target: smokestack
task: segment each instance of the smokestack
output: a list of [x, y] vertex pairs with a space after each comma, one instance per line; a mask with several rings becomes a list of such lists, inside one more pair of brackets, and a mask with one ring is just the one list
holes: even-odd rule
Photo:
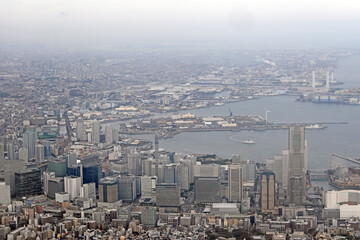
[[331, 82], [334, 82], [334, 72], [332, 72], [331, 75]]
[[315, 77], [315, 71], [312, 71], [312, 87], [314, 90], [316, 86]]

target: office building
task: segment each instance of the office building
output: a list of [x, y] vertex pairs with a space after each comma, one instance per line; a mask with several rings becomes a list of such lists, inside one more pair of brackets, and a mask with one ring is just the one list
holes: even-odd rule
[[26, 162], [21, 160], [14, 160], [10, 161], [5, 161], [4, 170], [4, 176], [6, 184], [7, 185], [9, 185], [11, 190], [11, 196], [14, 197], [15, 197], [16, 193], [15, 178], [15, 172], [19, 172], [20, 171], [25, 170], [25, 166]]
[[7, 186], [5, 182], [0, 182], [0, 205], [4, 205], [6, 206], [10, 204], [11, 204], [11, 196], [10, 187], [8, 184]]
[[119, 190], [119, 183], [117, 178], [109, 178], [111, 177], [107, 178], [100, 179], [99, 184], [99, 201], [101, 202], [105, 202], [112, 203], [116, 202], [120, 199]]
[[157, 184], [156, 189], [156, 205], [159, 207], [179, 207], [180, 205], [180, 192], [181, 194], [180, 186], [177, 184], [168, 184], [165, 183], [161, 184]]
[[305, 138], [305, 131], [303, 126], [294, 125], [289, 127], [289, 145], [288, 176], [288, 180], [287, 195], [288, 203], [299, 205], [305, 203], [306, 199], [306, 183], [307, 161], [307, 152]]
[[181, 190], [185, 190], [188, 191], [190, 187], [190, 176], [189, 165], [181, 161], [178, 167], [178, 183], [180, 184]]
[[53, 159], [48, 162], [48, 171], [50, 172], [54, 172], [56, 177], [65, 177], [67, 172], [66, 164], [67, 166], [66, 160], [62, 159]]
[[41, 144], [37, 144], [35, 147], [35, 157], [37, 162], [41, 162], [45, 160], [44, 146]]
[[15, 173], [15, 175], [16, 197], [19, 198], [31, 196], [40, 195], [42, 194], [41, 179], [41, 171], [38, 169], [28, 169], [26, 170], [20, 171]]
[[232, 157], [232, 164], [240, 164], [241, 163], [241, 159], [240, 154], [234, 154]]
[[155, 161], [154, 160], [150, 158], [151, 159], [146, 159], [142, 161], [142, 175], [145, 176], [155, 176], [155, 172], [152, 172], [152, 165], [156, 166], [155, 165]]
[[275, 207], [275, 174], [272, 172], [263, 172], [261, 175], [261, 208], [262, 212], [266, 212], [270, 213], [274, 211]]
[[43, 173], [43, 177], [44, 195], [48, 196], [49, 188], [49, 184], [48, 184], [50, 179], [55, 179], [56, 177], [54, 172], [46, 171]]
[[123, 177], [119, 178], [119, 199], [125, 202], [134, 202], [137, 196], [136, 185], [136, 178], [131, 176], [127, 177]]
[[86, 183], [88, 184], [83, 184], [82, 188], [81, 186], [81, 191], [80, 196], [83, 198], [91, 198], [95, 200], [96, 198], [96, 184], [94, 183]]
[[330, 75], [328, 74], [330, 74], [328, 70], [326, 73], [326, 86], [325, 87], [327, 91], [330, 89], [330, 84], [329, 83], [330, 79]]
[[78, 119], [77, 121], [76, 132], [77, 141], [85, 141], [87, 137], [86, 136], [84, 129], [84, 121], [82, 119]]
[[105, 142], [109, 145], [113, 143], [114, 141], [113, 133], [113, 129], [111, 125], [106, 125], [105, 128]]
[[243, 171], [242, 169], [242, 165], [238, 164], [231, 164], [230, 166], [229, 164], [228, 175], [228, 185], [229, 193], [228, 197], [230, 202], [240, 202], [242, 201], [243, 185], [243, 179], [242, 175]]
[[205, 203], [210, 202], [208, 203], [215, 202], [221, 202], [222, 196], [221, 197], [220, 186], [220, 179], [216, 177], [196, 177], [195, 180], [195, 192], [194, 196], [196, 202], [203, 202]]
[[54, 178], [52, 178], [48, 180], [48, 189], [47, 196], [53, 199], [55, 199], [55, 194], [60, 192], [64, 192], [64, 178], [58, 177]]
[[157, 181], [155, 176], [141, 176], [141, 197], [144, 198], [154, 198], [156, 195], [156, 183]]
[[30, 159], [34, 159], [35, 157], [35, 147], [37, 143], [37, 134], [35, 130], [30, 130], [32, 131], [26, 132], [23, 135], [23, 144], [24, 148], [26, 148], [28, 152], [28, 160]]
[[4, 143], [2, 142], [0, 142], [0, 171], [3, 171], [4, 169], [5, 160], [4, 151]]
[[313, 91], [316, 87], [316, 82], [315, 75], [315, 71], [312, 71], [312, 85]]
[[176, 164], [168, 164], [164, 166], [164, 176], [163, 183], [178, 183], [178, 165]]
[[149, 227], [155, 227], [157, 222], [157, 215], [156, 208], [152, 207], [144, 207], [141, 212], [141, 223], [146, 226]]
[[[12, 143], [7, 143], [6, 148], [7, 146], [7, 156], [8, 160], [12, 160], [16, 159], [15, 150], [15, 145]], [[1, 144], [0, 146], [1, 148]]]
[[51, 149], [51, 143], [49, 141], [45, 141], [43, 142], [44, 150], [44, 156], [45, 160], [50, 159], [51, 157], [52, 150]]
[[24, 148], [19, 148], [19, 159], [23, 161], [26, 161], [27, 162], [29, 158], [28, 153], [28, 149]]
[[253, 181], [255, 180], [256, 172], [256, 165], [255, 161], [249, 160], [245, 160], [240, 162], [242, 167], [242, 174], [243, 180], [249, 182], [249, 181]]
[[219, 165], [215, 164], [203, 164], [201, 165], [196, 165], [193, 167], [194, 171], [194, 178], [199, 177], [215, 177], [215, 178], [219, 177]]
[[81, 187], [81, 177], [71, 176], [66, 176], [68, 177], [64, 177], [64, 191], [70, 194], [69, 195], [70, 200], [74, 200], [76, 197], [80, 197]]
[[141, 174], [141, 156], [137, 151], [135, 148], [130, 148], [126, 149], [126, 160], [128, 164], [128, 170], [129, 174], [135, 175], [137, 176]]
[[92, 142], [98, 144], [100, 143], [100, 125], [99, 121], [95, 120], [94, 121], [92, 125]]

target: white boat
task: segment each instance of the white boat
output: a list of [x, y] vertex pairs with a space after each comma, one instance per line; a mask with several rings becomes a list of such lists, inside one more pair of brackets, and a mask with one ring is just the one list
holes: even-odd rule
[[244, 144], [255, 144], [256, 142], [252, 140], [245, 140], [241, 142]]
[[312, 124], [314, 125], [309, 125], [304, 128], [310, 130], [315, 129], [324, 129], [327, 127], [322, 125], [316, 124]]

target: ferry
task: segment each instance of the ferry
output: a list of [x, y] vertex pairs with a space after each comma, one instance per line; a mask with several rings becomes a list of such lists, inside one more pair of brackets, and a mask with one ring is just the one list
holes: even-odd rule
[[312, 125], [305, 126], [305, 129], [309, 130], [318, 129], [324, 129], [328, 127], [322, 125], [316, 124], [314, 124]]
[[252, 140], [245, 140], [241, 142], [244, 144], [255, 144], [256, 142]]

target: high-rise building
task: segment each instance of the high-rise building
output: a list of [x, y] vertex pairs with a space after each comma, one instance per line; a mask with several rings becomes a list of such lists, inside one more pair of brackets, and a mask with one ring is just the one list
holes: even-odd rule
[[228, 177], [229, 201], [231, 202], [241, 202], [242, 200], [243, 186], [242, 165], [238, 164], [231, 164], [230, 166], [229, 164]]
[[28, 149], [26, 148], [19, 148], [19, 159], [23, 161], [26, 161], [27, 162], [29, 158], [28, 155]]
[[7, 186], [5, 182], [0, 182], [0, 205], [4, 205], [6, 206], [10, 204], [11, 204], [11, 196], [10, 187], [8, 184]]
[[82, 141], [86, 140], [86, 136], [84, 130], [84, 121], [82, 119], [78, 119], [77, 121], [76, 132], [77, 141]]
[[158, 134], [155, 134], [155, 143], [154, 141], [155, 149], [155, 176], [156, 176], [158, 181], [160, 181], [158, 169], [159, 163], [159, 143]]
[[240, 154], [234, 154], [232, 157], [232, 164], [240, 164], [241, 162], [241, 158]]
[[25, 168], [25, 166], [26, 162], [21, 160], [13, 160], [11, 161], [3, 161], [5, 162], [4, 169], [4, 174], [6, 185], [8, 185], [10, 186], [11, 194], [12, 197], [15, 197], [16, 193], [15, 176], [15, 172], [23, 171]]
[[190, 176], [189, 165], [183, 162], [185, 160], [182, 160], [178, 168], [178, 181], [182, 190], [189, 190], [190, 186]]
[[50, 171], [46, 171], [43, 173], [43, 177], [44, 195], [48, 196], [49, 188], [49, 180], [51, 179], [55, 179], [56, 177], [55, 173]]
[[12, 160], [16, 159], [15, 151], [15, 147], [13, 143], [11, 142], [9, 143], [7, 143], [7, 154], [8, 160]]
[[157, 181], [155, 176], [141, 176], [141, 197], [144, 198], [152, 198], [156, 196], [156, 183]]
[[50, 158], [51, 156], [51, 151], [52, 153], [51, 149], [51, 145], [49, 141], [45, 141], [43, 142], [44, 150], [44, 157], [46, 160]]
[[65, 177], [64, 178], [64, 188], [65, 192], [69, 193], [69, 196], [70, 200], [74, 200], [76, 197], [80, 197], [81, 185], [81, 177], [69, 176]]
[[129, 174], [138, 175], [142, 174], [141, 173], [141, 156], [137, 151], [135, 148], [130, 148], [126, 149], [126, 158], [128, 165], [128, 170]]
[[45, 160], [44, 146], [41, 144], [37, 144], [35, 148], [35, 152], [36, 160], [37, 162], [41, 162]]
[[199, 177], [219, 177], [219, 165], [215, 164], [203, 164], [201, 165], [196, 165], [193, 167], [194, 171], [194, 178]]
[[119, 178], [119, 196], [120, 200], [127, 202], [131, 202], [135, 200], [137, 195], [136, 192], [136, 178], [132, 176], [128, 176], [130, 177], [123, 177]]
[[146, 159], [142, 161], [142, 175], [145, 176], [153, 176], [155, 175], [153, 171], [152, 173], [152, 165], [155, 165], [155, 161], [152, 159]]
[[92, 142], [98, 144], [100, 143], [100, 125], [99, 121], [95, 120], [94, 121], [92, 125]]
[[255, 161], [249, 160], [245, 160], [240, 162], [242, 166], [242, 176], [244, 181], [253, 181], [255, 180], [256, 170], [256, 165]]
[[307, 150], [305, 138], [305, 131], [304, 126], [295, 125], [289, 127], [289, 136], [288, 169], [288, 178], [287, 195], [288, 203], [300, 205], [306, 201], [306, 183], [307, 161]]
[[35, 130], [34, 130], [27, 132], [23, 134], [23, 141], [24, 149], [25, 147], [28, 151], [28, 160], [31, 159], [35, 158], [35, 147], [37, 143], [37, 134]]
[[157, 219], [156, 208], [152, 207], [144, 207], [141, 212], [141, 223], [146, 226], [149, 227], [155, 227], [157, 222]]
[[99, 201], [101, 202], [105, 202], [112, 203], [116, 202], [120, 199], [119, 192], [119, 183], [117, 178], [104, 178], [99, 180]]
[[54, 178], [53, 178], [48, 181], [48, 192], [47, 196], [53, 199], [55, 199], [55, 194], [57, 193], [64, 192], [64, 178], [58, 177]]
[[113, 135], [113, 129], [111, 125], [106, 125], [105, 128], [105, 141], [108, 145], [112, 144], [114, 140]]
[[85, 198], [89, 198], [96, 199], [96, 184], [94, 183], [86, 183], [88, 184], [83, 184], [83, 186], [81, 188], [81, 192], [80, 196]]
[[263, 212], [273, 212], [275, 208], [275, 174], [271, 172], [263, 172], [261, 175], [261, 208]]
[[19, 198], [31, 196], [41, 195], [42, 191], [41, 182], [41, 173], [40, 169], [29, 169], [24, 171], [16, 172], [15, 175], [16, 197]]
[[166, 183], [178, 183], [178, 164], [168, 164], [164, 166], [164, 178], [163, 182]]
[[160, 207], [179, 207], [180, 205], [180, 192], [181, 194], [180, 186], [177, 184], [167, 184], [163, 183], [165, 184], [158, 184], [156, 187], [156, 205]]
[[220, 179], [217, 177], [195, 177], [195, 192], [194, 196], [196, 202], [221, 202], [221, 201], [222, 195], [221, 197]]
[[329, 74], [330, 74], [328, 70], [326, 73], [326, 88], [325, 86], [326, 90], [329, 90], [330, 88], [330, 83], [329, 85], [330, 78]]
[[5, 160], [4, 151], [4, 146], [3, 142], [0, 142], [0, 171], [3, 171], [4, 169]]
[[315, 89], [316, 87], [315, 73], [315, 71], [312, 71], [312, 88]]

